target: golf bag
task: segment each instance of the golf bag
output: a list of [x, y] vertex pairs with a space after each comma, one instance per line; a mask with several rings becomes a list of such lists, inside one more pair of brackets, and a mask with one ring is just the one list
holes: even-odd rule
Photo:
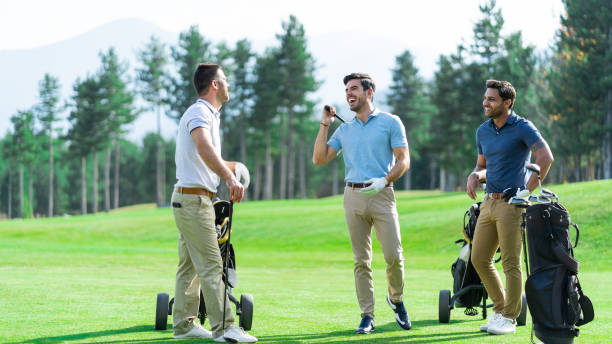
[[[594, 314], [592, 303], [582, 290], [578, 278], [579, 262], [574, 258], [573, 249], [578, 245], [579, 229], [577, 225], [571, 222], [568, 211], [559, 203], [543, 203], [527, 207], [527, 241], [529, 245], [528, 253], [531, 270], [525, 285], [525, 291], [528, 305], [533, 321], [533, 328], [536, 336], [545, 343], [573, 343], [573, 338], [579, 336], [579, 330], [575, 327], [583, 325], [593, 320]], [[570, 240], [570, 226], [574, 227], [576, 231], [575, 242], [573, 246]]]
[[[451, 271], [453, 278], [453, 294], [455, 294], [463, 288], [467, 286], [481, 284], [481, 280], [471, 262], [471, 253], [472, 241], [477, 221], [480, 211], [480, 207], [481, 201], [471, 206], [469, 210], [464, 215], [464, 226], [463, 233], [465, 238], [458, 240], [454, 243], [458, 244], [463, 243], [459, 258], [452, 264]], [[466, 314], [473, 313], [472, 316], [478, 313], [473, 307], [479, 305], [483, 298], [484, 288], [474, 288], [468, 292], [459, 296], [456, 301], [458, 307], [466, 307]]]

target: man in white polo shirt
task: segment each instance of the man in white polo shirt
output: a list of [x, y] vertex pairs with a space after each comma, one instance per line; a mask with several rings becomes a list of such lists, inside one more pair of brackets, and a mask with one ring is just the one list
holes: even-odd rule
[[[248, 176], [248, 171], [242, 163], [224, 161], [221, 156], [221, 150], [219, 130], [220, 116], [219, 110], [229, 99], [228, 89], [229, 85], [223, 71], [219, 65], [210, 63], [200, 63], [194, 74], [194, 83], [199, 99], [187, 109], [181, 118], [178, 128], [175, 157], [177, 182], [172, 197], [173, 212], [179, 232], [178, 248], [179, 258], [176, 280], [173, 316], [174, 338], [213, 338], [217, 342], [254, 342], [258, 340], [234, 325], [234, 317], [228, 300], [224, 300], [224, 283], [222, 279], [222, 261], [218, 245], [215, 224], [215, 214], [211, 199], [215, 196], [221, 178], [225, 180], [232, 201], [239, 202], [243, 199], [244, 187], [239, 181], [241, 176]], [[201, 287], [212, 332], [205, 329], [195, 321], [198, 313], [200, 289]]]

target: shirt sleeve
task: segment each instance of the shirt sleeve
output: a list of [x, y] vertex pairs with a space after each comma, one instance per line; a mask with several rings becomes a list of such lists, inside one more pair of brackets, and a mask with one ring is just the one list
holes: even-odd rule
[[527, 147], [530, 147], [535, 143], [539, 141], [543, 140], [543, 138], [538, 130], [532, 122], [528, 120], [526, 120], [522, 132], [522, 138]]
[[390, 140], [391, 148], [403, 147], [407, 147], [408, 143], [406, 135], [405, 128], [398, 116], [393, 116], [393, 119], [391, 129], [391, 135]]
[[192, 114], [187, 114], [191, 116], [187, 120], [187, 129], [190, 134], [194, 129], [201, 127], [205, 129], [210, 129], [212, 126], [212, 115], [204, 111], [200, 110]]
[[342, 147], [342, 145], [340, 137], [341, 136], [340, 129], [342, 126], [341, 124], [335, 131], [332, 135], [332, 137], [328, 140], [327, 144], [333, 148], [338, 152]]

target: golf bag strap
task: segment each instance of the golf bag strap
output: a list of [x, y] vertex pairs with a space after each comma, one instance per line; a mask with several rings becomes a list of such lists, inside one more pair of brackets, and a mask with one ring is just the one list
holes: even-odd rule
[[552, 241], [551, 245], [554, 254], [557, 259], [569, 270], [574, 274], [577, 274], [579, 269], [579, 262], [569, 255], [559, 242], [555, 241]]
[[574, 243], [573, 248], [577, 247], [579, 238], [579, 228], [577, 224], [572, 222], [571, 224], [576, 230], [575, 245]]
[[550, 221], [551, 216], [548, 210], [543, 210], [542, 214], [548, 230], [547, 236], [545, 236], [551, 240], [551, 246], [553, 253], [558, 260], [569, 270], [575, 274], [579, 273], [578, 272], [579, 266], [579, 262], [569, 255], [559, 242], [554, 240], [553, 230], [553, 226]]
[[590, 322], [594, 319], [594, 310], [593, 305], [590, 299], [583, 293], [579, 281], [576, 275], [578, 291], [580, 296], [578, 301], [582, 310], [583, 317], [580, 318], [576, 324], [576, 326], [581, 326]]

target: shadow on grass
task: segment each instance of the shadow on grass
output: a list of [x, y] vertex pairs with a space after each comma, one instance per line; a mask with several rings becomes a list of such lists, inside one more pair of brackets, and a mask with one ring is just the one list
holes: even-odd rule
[[[258, 338], [260, 343], [269, 343], [300, 344], [310, 342], [319, 342], [329, 344], [357, 343], [451, 343], [465, 339], [476, 339], [482, 337], [488, 336], [488, 334], [474, 331], [460, 332], [451, 332], [422, 334], [413, 330], [409, 331], [400, 330], [395, 322], [376, 327], [374, 334], [364, 335], [356, 335], [352, 329], [325, 333], [307, 334], [291, 335], [259, 336]], [[413, 329], [431, 326], [440, 326], [439, 322], [435, 320], [413, 321]], [[401, 335], [390, 337], [379, 337], [377, 334], [390, 333], [393, 332], [401, 332]], [[465, 322], [468, 320], [458, 320], [451, 323]]]
[[96, 331], [81, 333], [49, 337], [43, 337], [16, 342], [8, 344], [15, 344], [19, 343], [24, 344], [41, 344], [43, 343], [48, 344], [63, 343], [73, 341], [78, 341], [87, 342], [87, 340], [92, 340], [92, 343], [152, 343], [150, 344], [159, 343], [167, 343], [172, 340], [173, 340], [171, 331], [167, 339], [159, 339], [125, 340], [105, 341], [99, 337], [111, 336], [134, 333], [142, 333], [155, 331], [153, 326], [142, 326], [135, 326], [127, 328], [100, 331]]
[[[356, 335], [352, 329], [322, 333], [288, 335], [258, 336], [259, 342], [266, 343], [300, 344], [310, 342], [319, 342], [328, 344], [355, 343], [442, 343], [446, 342], [451, 343], [458, 340], [467, 339], [475, 339], [479, 337], [487, 336], [487, 334], [479, 332], [452, 332], [421, 334], [416, 331], [406, 331], [400, 330], [395, 322], [390, 322], [376, 328], [375, 333], [368, 335]], [[84, 343], [124, 343], [147, 344], [164, 344], [176, 342], [184, 343], [201, 342], [201, 339], [187, 340], [183, 339], [179, 340], [174, 339], [171, 332], [158, 332], [167, 338], [149, 339], [137, 339], [103, 340], [105, 336], [127, 335], [138, 333], [156, 332], [152, 326], [143, 325], [120, 329], [97, 331], [57, 336], [36, 338], [7, 344], [15, 344], [19, 343], [26, 344], [52, 344], [76, 341]], [[413, 328], [420, 328], [441, 325], [435, 320], [413, 321]], [[390, 337], [379, 337], [379, 334], [389, 334], [394, 332], [403, 334]], [[465, 322], [468, 320], [456, 320], [451, 323]]]

